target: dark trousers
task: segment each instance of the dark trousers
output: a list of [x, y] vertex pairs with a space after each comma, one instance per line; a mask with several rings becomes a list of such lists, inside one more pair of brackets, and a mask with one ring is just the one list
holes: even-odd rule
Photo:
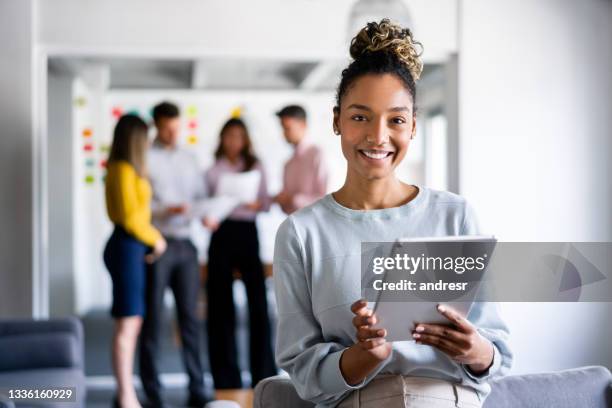
[[189, 378], [189, 390], [191, 395], [204, 395], [203, 372], [200, 356], [200, 323], [197, 318], [197, 301], [200, 285], [199, 266], [197, 258], [197, 252], [193, 244], [188, 240], [167, 239], [168, 245], [166, 252], [147, 270], [146, 313], [141, 333], [140, 348], [140, 375], [145, 392], [150, 400], [156, 400], [160, 399], [161, 385], [158, 376], [158, 362], [160, 334], [164, 312], [163, 298], [166, 287], [171, 287], [174, 296], [182, 344], [182, 353], [184, 365]]
[[209, 248], [207, 290], [208, 302], [208, 316], [207, 321], [209, 352], [212, 373], [216, 389], [241, 388], [242, 384], [238, 363], [235, 330], [236, 321], [232, 287], [234, 269], [239, 270], [246, 288], [249, 309], [250, 347], [250, 368], [253, 388], [261, 379], [277, 374], [272, 351], [270, 323], [268, 313], [263, 266], [259, 256], [259, 244], [255, 222], [225, 220], [212, 236]]

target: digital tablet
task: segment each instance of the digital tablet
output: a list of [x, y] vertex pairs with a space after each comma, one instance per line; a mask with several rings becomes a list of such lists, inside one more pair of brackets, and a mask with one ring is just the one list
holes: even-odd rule
[[[412, 333], [417, 323], [425, 323], [448, 324], [448, 320], [437, 311], [437, 305], [442, 304], [452, 308], [466, 318], [479, 290], [486, 267], [481, 274], [476, 276], [469, 290], [460, 292], [451, 299], [443, 301], [428, 301], [422, 292], [414, 292], [408, 291], [402, 294], [402, 302], [387, 291], [379, 291], [373, 310], [377, 317], [377, 323], [373, 328], [383, 328], [387, 330], [386, 341], [413, 341]], [[468, 236], [430, 237], [422, 238], [406, 238], [398, 239], [395, 243], [415, 243], [417, 248], [421, 245], [426, 248], [429, 254], [436, 251], [438, 247], [440, 251], [444, 250], [444, 246], [434, 244], [444, 242], [460, 244], [453, 245], [455, 257], [458, 251], [463, 251], [465, 247], [473, 251], [481, 242], [490, 254], [496, 243], [495, 236], [471, 235]], [[382, 277], [382, 283], [387, 282], [389, 273], [385, 273]], [[467, 246], [459, 245], [468, 242], [474, 243]]]

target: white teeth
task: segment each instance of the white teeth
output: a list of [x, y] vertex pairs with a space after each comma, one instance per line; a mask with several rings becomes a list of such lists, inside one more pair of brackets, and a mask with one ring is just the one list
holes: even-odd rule
[[382, 159], [386, 158], [389, 154], [390, 152], [385, 151], [365, 150], [360, 151], [365, 155], [370, 158], [379, 160]]

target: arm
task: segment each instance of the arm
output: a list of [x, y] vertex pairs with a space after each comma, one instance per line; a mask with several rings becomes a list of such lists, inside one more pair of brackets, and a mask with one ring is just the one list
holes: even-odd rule
[[115, 201], [116, 207], [119, 213], [120, 225], [129, 233], [142, 242], [149, 246], [154, 246], [157, 241], [161, 238], [160, 232], [154, 227], [146, 216], [147, 215], [143, 208], [139, 208], [136, 192], [138, 177], [134, 169], [128, 165], [121, 165], [117, 170], [117, 179], [110, 183], [111, 195]]
[[277, 337], [276, 352], [276, 363], [283, 369], [288, 372], [297, 391], [301, 398], [317, 403], [332, 403], [339, 400], [351, 390], [357, 389], [346, 383], [340, 369], [340, 360], [346, 347], [338, 342], [326, 341], [323, 337], [320, 326], [313, 312], [305, 253], [293, 221], [290, 216], [280, 227], [276, 236], [273, 271], [278, 311], [278, 320], [277, 333], [283, 333]]

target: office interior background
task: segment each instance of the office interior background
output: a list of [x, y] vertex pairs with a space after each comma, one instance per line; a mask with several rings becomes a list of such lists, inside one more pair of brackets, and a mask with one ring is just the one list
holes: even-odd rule
[[[121, 113], [136, 112], [149, 121], [151, 106], [164, 99], [181, 106], [183, 122], [181, 143], [196, 153], [203, 170], [211, 164], [221, 124], [231, 116], [241, 116], [249, 125], [255, 148], [268, 174], [270, 194], [280, 190], [283, 163], [291, 155], [274, 112], [289, 102], [303, 104], [309, 113], [309, 137], [323, 148], [330, 171], [329, 192], [343, 184], [345, 162], [331, 124], [334, 93], [342, 67], [348, 62], [347, 42], [366, 21], [387, 16], [409, 25], [424, 48], [425, 71], [419, 86], [418, 136], [399, 172], [405, 181], [460, 193], [475, 207], [482, 229], [504, 241], [612, 241], [612, 2], [608, 0], [330, 0], [190, 0], [166, 1], [0, 0], [0, 226], [0, 318], [108, 315], [111, 290], [100, 252], [112, 228], [105, 214], [103, 195], [104, 164], [114, 124]], [[594, 364], [612, 367], [611, 303], [503, 303], [503, 314], [511, 329], [516, 358], [513, 373], [539, 372]], [[284, 218], [278, 207], [259, 218], [263, 262], [271, 263], [275, 229]], [[204, 265], [208, 235], [203, 228], [193, 227]], [[92, 384], [105, 384], [103, 374], [88, 372]], [[182, 381], [180, 374], [167, 373], [166, 379]]]

